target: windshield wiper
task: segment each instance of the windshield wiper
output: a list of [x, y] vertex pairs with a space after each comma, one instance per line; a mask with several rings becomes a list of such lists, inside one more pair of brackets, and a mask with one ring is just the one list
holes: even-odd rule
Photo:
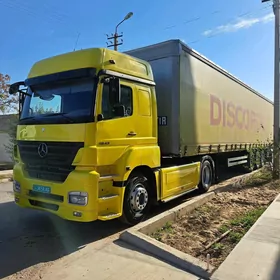
[[66, 115], [69, 113], [65, 113], [61, 112], [59, 113], [52, 113], [44, 115], [43, 116], [43, 117], [56, 116], [61, 116], [63, 117], [72, 123], [76, 122], [75, 121], [74, 119]]

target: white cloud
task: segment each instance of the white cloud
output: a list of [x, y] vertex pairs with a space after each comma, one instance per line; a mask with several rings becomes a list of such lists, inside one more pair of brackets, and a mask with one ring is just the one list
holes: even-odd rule
[[274, 15], [273, 12], [262, 17], [256, 18], [243, 19], [239, 19], [234, 23], [227, 24], [225, 25], [221, 25], [213, 29], [204, 31], [203, 34], [205, 36], [211, 36], [223, 33], [226, 33], [235, 32], [239, 30], [249, 28], [258, 23], [267, 23], [273, 20], [274, 19]]

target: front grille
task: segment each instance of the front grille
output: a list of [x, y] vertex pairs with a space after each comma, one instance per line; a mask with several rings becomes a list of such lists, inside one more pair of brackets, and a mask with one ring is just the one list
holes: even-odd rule
[[29, 191], [29, 196], [36, 198], [41, 198], [51, 200], [62, 202], [64, 201], [64, 197], [59, 195], [45, 193], [41, 193], [32, 191]]
[[[72, 163], [77, 153], [80, 148], [84, 147], [84, 143], [78, 142], [50, 142], [28, 141], [18, 141], [19, 152], [22, 160], [25, 165], [25, 169], [30, 177], [33, 178], [51, 181], [64, 182], [71, 171], [75, 168]], [[47, 146], [47, 152], [44, 157], [40, 157], [38, 150], [40, 144], [45, 143]]]
[[59, 208], [59, 206], [54, 204], [48, 203], [43, 202], [29, 199], [29, 203], [33, 206], [43, 208], [50, 210], [57, 211]]

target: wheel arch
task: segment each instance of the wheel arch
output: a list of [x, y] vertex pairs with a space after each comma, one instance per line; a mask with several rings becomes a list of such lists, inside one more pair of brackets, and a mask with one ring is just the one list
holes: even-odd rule
[[156, 177], [154, 172], [152, 168], [146, 165], [140, 165], [142, 166], [138, 166], [133, 169], [128, 177], [128, 180], [133, 176], [138, 173], [140, 173], [144, 176], [147, 177], [149, 184], [150, 187], [151, 185], [151, 191], [153, 199], [157, 199], [157, 188]]

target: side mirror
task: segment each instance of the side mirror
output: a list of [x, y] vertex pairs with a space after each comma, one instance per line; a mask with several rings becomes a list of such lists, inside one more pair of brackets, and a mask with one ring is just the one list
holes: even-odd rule
[[10, 85], [9, 89], [9, 93], [10, 95], [14, 95], [20, 91], [20, 86], [25, 86], [25, 84], [22, 80], [21, 82], [17, 82], [13, 84]]
[[124, 105], [123, 105], [117, 104], [119, 105], [115, 105], [113, 109], [114, 115], [120, 117], [124, 117], [125, 115], [125, 109]]
[[120, 92], [121, 94], [120, 85], [120, 80], [117, 78], [110, 78], [109, 85], [109, 98], [111, 105], [115, 106], [113, 105], [120, 103], [121, 97]]

